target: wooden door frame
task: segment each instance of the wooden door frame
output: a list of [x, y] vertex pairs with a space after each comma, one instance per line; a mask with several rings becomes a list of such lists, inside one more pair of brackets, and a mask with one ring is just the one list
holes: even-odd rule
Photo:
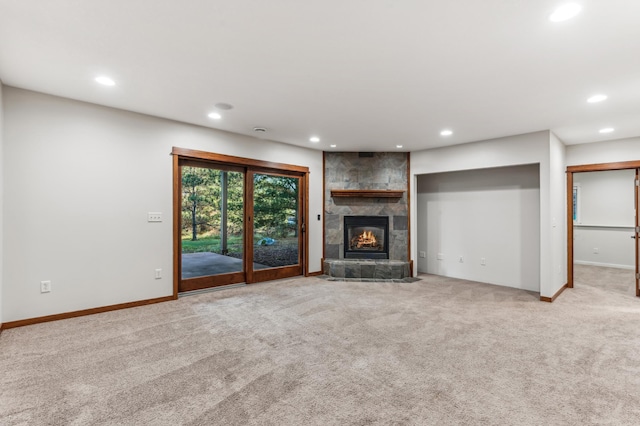
[[[584, 172], [607, 171], [638, 169], [640, 168], [640, 161], [628, 161], [624, 162], [620, 162], [604, 163], [568, 166], [566, 170], [567, 176], [567, 247], [567, 288], [574, 288], [574, 248], [573, 240], [574, 236], [573, 227], [573, 174]], [[636, 274], [639, 274], [638, 255], [639, 243], [636, 237]], [[636, 204], [636, 222], [637, 224], [639, 212]], [[640, 296], [640, 292], [636, 284], [636, 296]]]
[[[179, 285], [181, 278], [181, 224], [182, 220], [181, 207], [182, 202], [180, 160], [193, 160], [213, 166], [219, 165], [240, 167], [270, 173], [283, 173], [294, 174], [300, 177], [304, 186], [303, 201], [300, 207], [301, 221], [300, 225], [304, 228], [302, 249], [303, 253], [301, 257], [303, 276], [309, 276], [308, 256], [309, 239], [307, 229], [309, 209], [309, 168], [305, 166], [300, 166], [283, 163], [272, 162], [252, 159], [178, 147], [173, 147], [171, 155], [173, 156], [173, 288], [173, 296], [177, 298], [179, 290]], [[245, 183], [245, 200], [248, 188]], [[247, 219], [247, 211], [245, 207], [245, 224]]]

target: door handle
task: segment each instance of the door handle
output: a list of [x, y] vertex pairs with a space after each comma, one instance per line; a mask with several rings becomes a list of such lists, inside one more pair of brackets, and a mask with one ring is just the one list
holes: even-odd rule
[[636, 235], [633, 235], [629, 238], [635, 239], [636, 237]]

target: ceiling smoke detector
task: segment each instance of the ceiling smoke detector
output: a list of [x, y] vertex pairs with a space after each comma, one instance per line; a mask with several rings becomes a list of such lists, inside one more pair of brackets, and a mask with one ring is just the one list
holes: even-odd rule
[[224, 110], [229, 110], [233, 109], [233, 105], [226, 103], [218, 103], [214, 105], [217, 109]]
[[263, 133], [267, 131], [267, 129], [263, 127], [254, 127], [253, 130], [254, 132]]

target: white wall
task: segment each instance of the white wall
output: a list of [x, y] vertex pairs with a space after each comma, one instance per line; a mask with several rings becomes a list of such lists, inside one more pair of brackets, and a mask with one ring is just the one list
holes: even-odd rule
[[594, 227], [586, 228], [574, 227], [574, 263], [579, 264], [601, 266], [625, 269], [635, 269], [635, 258], [634, 260], [635, 249], [634, 240], [630, 238], [633, 234], [633, 227], [625, 228], [614, 228]]
[[3, 224], [3, 203], [4, 197], [3, 192], [4, 184], [3, 175], [4, 177], [3, 156], [3, 150], [4, 142], [3, 144], [4, 126], [4, 112], [3, 93], [4, 87], [2, 82], [0, 79], [0, 326], [4, 323], [3, 314], [3, 247], [4, 243]]
[[[551, 228], [550, 244], [548, 248], [542, 248], [543, 256], [549, 256], [542, 263], [551, 265], [548, 275], [551, 284], [550, 288], [558, 289], [567, 283], [567, 243], [566, 168], [566, 146], [550, 131], [549, 183], [550, 187], [549, 194], [549, 214], [551, 218]], [[552, 297], [555, 292], [547, 296]]]
[[619, 170], [613, 171], [578, 173], [573, 174], [574, 184], [580, 188], [578, 204], [578, 221], [574, 223], [574, 263], [634, 269], [635, 265], [634, 255], [635, 251], [635, 245], [634, 240], [630, 238], [634, 233], [635, 198], [634, 191], [635, 170]]
[[616, 162], [629, 161], [640, 161], [640, 137], [576, 145], [570, 145], [566, 147], [567, 166]]
[[[172, 159], [170, 153], [173, 146], [264, 160], [307, 166], [310, 170], [310, 219], [322, 213], [322, 152], [315, 151], [162, 119], [41, 94], [5, 86], [4, 156], [5, 189], [4, 206], [4, 322], [172, 295]], [[309, 271], [319, 271], [322, 252], [322, 221], [309, 220], [308, 229], [310, 240]], [[150, 211], [164, 212], [163, 223], [147, 223], [146, 214]], [[41, 280], [52, 280], [52, 293], [40, 294], [39, 284]], [[164, 279], [155, 280], [153, 271], [162, 267]]]
[[[565, 220], [565, 210], [558, 208], [566, 202], [560, 197], [565, 191], [557, 186], [564, 183], [564, 145], [547, 131], [533, 133], [461, 145], [414, 152], [411, 155], [412, 196], [416, 197], [417, 176], [424, 174], [531, 164], [539, 164], [540, 180], [540, 296], [551, 297], [566, 283], [566, 269], [560, 264], [566, 256], [562, 257], [562, 252], [566, 252], [566, 236], [559, 238], [562, 228], [561, 222]], [[417, 230], [420, 226], [415, 204], [412, 207], [411, 223], [412, 259], [420, 268], [417, 256]], [[560, 259], [552, 259], [552, 253], [557, 253]], [[556, 188], [552, 190], [552, 183]]]
[[[423, 175], [418, 177], [417, 199], [419, 271], [434, 274], [524, 289], [539, 292], [540, 280], [540, 192], [539, 165], [529, 165]], [[426, 257], [421, 259], [421, 251], [426, 252]]]
[[635, 171], [631, 169], [599, 172], [573, 173], [574, 185], [580, 186], [579, 212], [578, 225], [593, 225], [634, 227], [635, 208], [634, 203], [635, 191], [634, 187]]

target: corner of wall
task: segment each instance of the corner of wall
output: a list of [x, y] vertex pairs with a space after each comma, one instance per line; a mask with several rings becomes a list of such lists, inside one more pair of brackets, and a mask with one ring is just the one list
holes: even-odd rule
[[549, 133], [550, 197], [549, 211], [552, 224], [549, 252], [551, 256], [550, 263], [551, 268], [548, 285], [541, 296], [554, 296], [567, 282], [567, 226], [566, 185], [566, 146], [553, 132]]
[[3, 172], [4, 168], [3, 163], [3, 154], [4, 118], [3, 89], [4, 85], [0, 79], [0, 330], [1, 332], [3, 321], [3, 260], [3, 211], [4, 187]]

